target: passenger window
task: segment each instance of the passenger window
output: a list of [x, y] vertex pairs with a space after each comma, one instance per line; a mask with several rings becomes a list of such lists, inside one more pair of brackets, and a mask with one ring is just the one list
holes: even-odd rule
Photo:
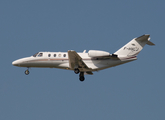
[[43, 55], [43, 53], [39, 53], [38, 56], [38, 57], [42, 57]]
[[48, 54], [48, 57], [51, 57], [51, 54]]
[[57, 55], [60, 57], [61, 57], [61, 54]]
[[66, 54], [64, 54], [63, 57], [66, 57]]
[[56, 54], [54, 54], [54, 57], [56, 57]]

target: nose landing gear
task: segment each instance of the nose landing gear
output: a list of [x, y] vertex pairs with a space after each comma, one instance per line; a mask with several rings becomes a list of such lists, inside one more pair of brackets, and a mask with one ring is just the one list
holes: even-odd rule
[[28, 68], [25, 72], [26, 76], [27, 75], [30, 73]]

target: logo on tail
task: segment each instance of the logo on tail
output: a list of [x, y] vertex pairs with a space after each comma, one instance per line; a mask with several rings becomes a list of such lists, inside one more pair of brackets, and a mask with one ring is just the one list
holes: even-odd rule
[[149, 36], [150, 38], [150, 35], [143, 35], [137, 38], [135, 38], [129, 42], [124, 46], [114, 53], [115, 54], [119, 56], [124, 56], [122, 57], [127, 56], [137, 56], [139, 53], [147, 43], [149, 45], [155, 45], [153, 43], [148, 40], [150, 40]]

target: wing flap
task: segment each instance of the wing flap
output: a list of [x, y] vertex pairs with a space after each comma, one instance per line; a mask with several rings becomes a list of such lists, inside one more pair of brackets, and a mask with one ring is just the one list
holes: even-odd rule
[[90, 71], [85, 72], [90, 75], [92, 75], [94, 74]]

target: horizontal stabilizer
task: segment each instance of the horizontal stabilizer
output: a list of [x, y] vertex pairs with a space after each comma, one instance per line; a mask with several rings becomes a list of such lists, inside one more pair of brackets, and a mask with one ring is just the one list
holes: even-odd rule
[[151, 45], [156, 45], [150, 41], [148, 41], [147, 44], [153, 46]]
[[148, 34], [144, 35], [143, 35], [135, 39], [135, 40], [140, 41], [145, 41], [147, 38], [148, 42], [145, 44], [150, 45], [156, 45], [150, 41], [149, 42], [150, 38], [149, 39], [150, 35], [146, 35]]
[[149, 39], [150, 35], [146, 34], [144, 35], [143, 35], [137, 38], [135, 38], [135, 40], [140, 41], [149, 40], [150, 38]]

